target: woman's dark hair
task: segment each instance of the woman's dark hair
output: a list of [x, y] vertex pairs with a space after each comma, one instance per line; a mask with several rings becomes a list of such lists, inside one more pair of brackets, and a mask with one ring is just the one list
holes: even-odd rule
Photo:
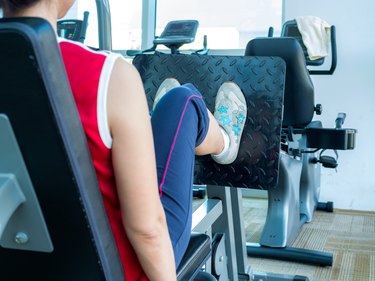
[[35, 4], [39, 2], [41, 0], [0, 0], [0, 9], [1, 7], [9, 9], [11, 11], [16, 11], [20, 9], [26, 8]]

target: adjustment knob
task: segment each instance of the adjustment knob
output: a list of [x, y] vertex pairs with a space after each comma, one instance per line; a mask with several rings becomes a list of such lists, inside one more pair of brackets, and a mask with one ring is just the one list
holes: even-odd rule
[[317, 115], [321, 115], [322, 113], [322, 111], [323, 109], [321, 104], [317, 104], [314, 108], [314, 112], [315, 111]]

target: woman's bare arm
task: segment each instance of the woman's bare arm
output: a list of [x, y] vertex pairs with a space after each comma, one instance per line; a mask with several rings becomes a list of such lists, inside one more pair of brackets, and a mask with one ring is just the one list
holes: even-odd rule
[[165, 214], [159, 196], [157, 184], [156, 166], [151, 125], [143, 86], [138, 73], [134, 67], [123, 60], [119, 58], [115, 64], [109, 85], [108, 104], [107, 104], [109, 124], [113, 140], [112, 150], [113, 162], [125, 229], [129, 239], [137, 254], [139, 261], [150, 280], [159, 280], [163, 281], [176, 280], [176, 272], [173, 253], [166, 222]]

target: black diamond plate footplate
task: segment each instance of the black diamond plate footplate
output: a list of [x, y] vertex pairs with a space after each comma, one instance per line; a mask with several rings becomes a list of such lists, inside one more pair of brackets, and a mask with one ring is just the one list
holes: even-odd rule
[[140, 73], [147, 97], [149, 108], [151, 108], [157, 89], [166, 78], [173, 77], [182, 83], [193, 83], [201, 92], [208, 108], [213, 112], [217, 90], [224, 81], [233, 81], [239, 85], [245, 95], [248, 108], [248, 113], [237, 159], [231, 165], [220, 165], [213, 161], [210, 156], [196, 157], [195, 183], [258, 189], [268, 189], [276, 186], [278, 176], [281, 122], [282, 118], [284, 85], [285, 79], [285, 64], [282, 59], [275, 57], [264, 57], [189, 55], [178, 54], [174, 55], [158, 53], [150, 55], [139, 55], [132, 61]]

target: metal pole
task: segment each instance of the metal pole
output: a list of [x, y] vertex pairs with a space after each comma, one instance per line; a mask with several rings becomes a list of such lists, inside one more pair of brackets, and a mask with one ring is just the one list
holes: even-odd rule
[[111, 23], [111, 17], [109, 4], [108, 0], [96, 0], [97, 11], [98, 19], [98, 26], [99, 48], [102, 50], [107, 50], [111, 51], [112, 49], [112, 44]]
[[156, 14], [156, 0], [143, 0], [142, 5], [142, 42], [141, 49], [144, 50], [151, 48], [153, 45], [153, 41], [155, 37]]

